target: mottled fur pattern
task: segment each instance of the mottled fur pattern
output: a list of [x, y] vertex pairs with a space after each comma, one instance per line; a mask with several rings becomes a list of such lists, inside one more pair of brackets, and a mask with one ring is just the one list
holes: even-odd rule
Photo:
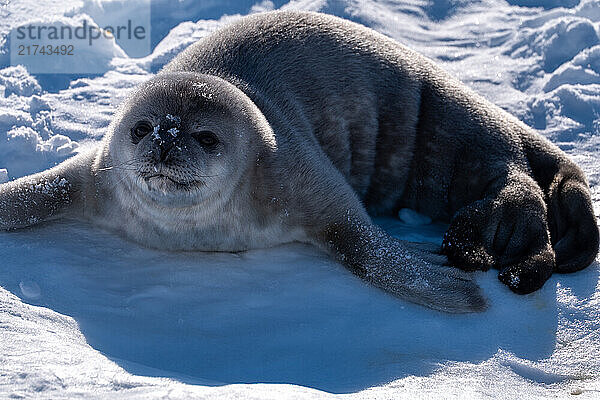
[[[598, 231], [584, 174], [565, 154], [522, 123], [480, 97], [424, 57], [365, 27], [331, 16], [316, 13], [276, 12], [248, 16], [189, 47], [139, 90], [121, 107], [96, 153], [80, 155], [54, 169], [0, 186], [0, 227], [11, 229], [63, 216], [82, 217], [150, 246], [176, 250], [237, 251], [292, 241], [310, 242], [332, 252], [346, 267], [365, 280], [404, 299], [447, 312], [481, 311], [487, 304], [469, 274], [443, 265], [445, 257], [427, 247], [395, 240], [371, 223], [370, 215], [393, 214], [405, 206], [450, 224], [441, 249], [452, 265], [465, 270], [498, 268], [499, 278], [517, 293], [527, 293], [540, 288], [553, 271], [568, 272], [587, 267], [598, 251]], [[31, 182], [53, 182], [64, 178], [69, 188], [40, 195], [27, 190]], [[148, 121], [154, 132], [132, 141], [132, 130], [139, 121]], [[211, 147], [197, 140], [198, 132], [210, 131], [219, 140]], [[43, 202], [32, 202], [36, 196], [43, 196]]]

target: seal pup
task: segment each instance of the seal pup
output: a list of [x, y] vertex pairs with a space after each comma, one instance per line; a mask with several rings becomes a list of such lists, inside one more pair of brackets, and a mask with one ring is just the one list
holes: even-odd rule
[[[444, 263], [466, 270], [498, 268], [500, 280], [517, 293], [528, 293], [541, 287], [553, 271], [570, 272], [586, 267], [597, 254], [599, 237], [585, 175], [562, 151], [512, 116], [480, 97], [422, 56], [373, 30], [339, 18], [317, 13], [279, 11], [245, 17], [190, 46], [132, 94], [119, 109], [98, 149], [77, 155], [52, 169], [0, 185], [0, 228], [18, 228], [61, 217], [86, 219], [148, 246], [173, 250], [238, 251], [293, 241], [311, 242], [333, 253], [349, 270], [372, 284], [402, 298], [446, 312], [482, 311], [487, 304], [480, 290], [468, 274]], [[450, 224], [441, 250], [392, 238], [371, 222], [370, 215], [394, 214], [404, 206]]]

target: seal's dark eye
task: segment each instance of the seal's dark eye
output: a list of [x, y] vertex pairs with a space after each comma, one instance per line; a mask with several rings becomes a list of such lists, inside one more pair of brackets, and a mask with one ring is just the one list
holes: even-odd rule
[[138, 121], [131, 130], [131, 135], [134, 142], [134, 143], [138, 143], [141, 139], [149, 134], [153, 131], [153, 126], [150, 122], [146, 121]]
[[214, 147], [219, 141], [217, 137], [213, 132], [209, 131], [200, 131], [198, 132], [194, 132], [192, 135], [196, 141], [197, 141], [204, 147]]

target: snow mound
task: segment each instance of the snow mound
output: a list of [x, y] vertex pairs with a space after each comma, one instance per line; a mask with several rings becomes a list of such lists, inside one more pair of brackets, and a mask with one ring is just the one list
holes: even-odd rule
[[4, 89], [5, 97], [0, 97], [0, 147], [2, 151], [0, 155], [0, 167], [7, 169], [11, 178], [15, 178], [42, 170], [65, 159], [76, 151], [78, 144], [67, 136], [52, 133], [52, 113], [49, 105], [41, 96], [41, 88], [35, 79], [21, 66], [0, 70], [0, 90]]
[[574, 9], [574, 14], [584, 17], [596, 22], [600, 21], [600, 7], [598, 7], [597, 0], [585, 0], [580, 3], [580, 5]]
[[[285, 0], [250, 0], [208, 1], [186, 0], [153, 0], [151, 5], [152, 25], [152, 46], [154, 47], [162, 40], [176, 27], [184, 22], [192, 22], [201, 21], [218, 20], [224, 16], [246, 15], [251, 12], [257, 12], [271, 10], [280, 7], [289, 1]], [[323, 0], [301, 0], [299, 1], [292, 1], [292, 3], [323, 3]]]
[[566, 84], [575, 85], [579, 85], [600, 84], [600, 46], [594, 46], [581, 52], [569, 62], [563, 65], [551, 75], [548, 81], [543, 88], [546, 93]]
[[565, 7], [570, 8], [575, 6], [579, 4], [581, 0], [507, 0], [508, 4], [515, 5], [525, 7], [542, 7], [546, 9], [561, 7]]
[[[30, 73], [41, 74], [101, 74], [111, 69], [111, 61], [116, 57], [125, 57], [126, 53], [116, 44], [114, 37], [110, 38], [100, 34], [100, 28], [95, 21], [85, 14], [69, 17], [56, 17], [30, 20], [25, 24], [14, 27], [10, 34], [10, 46], [11, 64], [22, 64], [27, 66]], [[58, 43], [65, 48], [65, 55], [47, 56], [20, 51], [18, 46], [39, 46], [39, 48], [56, 47]], [[26, 33], [29, 26], [45, 28], [44, 32], [57, 32], [59, 42], [51, 37], [50, 33], [38, 35], [39, 30], [31, 36], [25, 35], [23, 39], [19, 40], [20, 34], [19, 29], [24, 28]], [[79, 39], [76, 33], [79, 28], [85, 33], [85, 39]], [[92, 40], [90, 30], [95, 28], [95, 34], [99, 35], [98, 39]], [[71, 55], [67, 54], [68, 46], [72, 46]], [[76, 56], [76, 63], [72, 60]]]
[[0, 70], [0, 88], [3, 88], [5, 98], [13, 94], [20, 96], [31, 97], [32, 95], [41, 93], [41, 87], [35, 79], [29, 75], [28, 71], [22, 66], [13, 66], [15, 67], [10, 67]]
[[598, 35], [592, 22], [586, 18], [572, 17], [564, 17], [558, 19], [549, 21], [539, 29], [525, 29], [517, 34], [517, 38], [510, 51], [511, 56], [516, 57], [525, 57], [540, 56], [542, 60], [541, 65], [544, 71], [551, 72], [564, 63], [570, 60], [583, 50], [599, 43]]
[[143, 39], [137, 39], [130, 34], [116, 35], [114, 41], [118, 47], [130, 57], [141, 57], [146, 56], [150, 53], [151, 47], [151, 25], [150, 20], [151, 8], [151, 4], [150, 0], [85, 0], [81, 6], [67, 13], [66, 16], [75, 17], [81, 15], [88, 15], [98, 26], [103, 28], [107, 27], [128, 26], [128, 22], [137, 27], [143, 28]]
[[585, 85], [564, 85], [546, 94], [534, 97], [529, 105], [536, 122], [535, 127], [547, 131], [549, 135], [560, 141], [570, 141], [591, 135], [597, 135], [600, 127], [600, 84], [589, 84]]
[[179, 53], [195, 42], [240, 17], [241, 16], [225, 16], [217, 21], [211, 20], [202, 20], [195, 22], [183, 22], [172, 29], [164, 39], [160, 41], [151, 55], [141, 60], [138, 64], [146, 70], [156, 72], [166, 64]]

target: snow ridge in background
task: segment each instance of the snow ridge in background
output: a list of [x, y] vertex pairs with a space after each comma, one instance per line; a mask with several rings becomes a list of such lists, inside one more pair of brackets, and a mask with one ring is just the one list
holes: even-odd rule
[[[0, 235], [0, 254], [4, 267], [0, 271], [0, 397], [38, 396], [43, 398], [106, 397], [314, 398], [337, 397], [308, 387], [358, 398], [500, 397], [504, 398], [597, 397], [600, 392], [600, 295], [598, 262], [576, 275], [553, 276], [539, 293], [515, 297], [497, 281], [494, 271], [476, 275], [493, 306], [486, 314], [467, 316], [449, 316], [401, 302], [363, 284], [311, 246], [292, 245], [234, 255], [160, 253], [142, 248], [82, 224], [58, 223], [35, 229]], [[101, 25], [101, 10], [109, 10], [122, 0], [52, 2], [51, 0], [10, 2], [0, 10], [0, 182], [46, 169], [100, 140], [116, 107], [135, 86], [149, 78], [186, 46], [245, 14], [281, 8], [320, 11], [334, 14], [368, 25], [431, 57], [485, 97], [514, 114], [558, 144], [584, 168], [590, 181], [596, 213], [600, 215], [600, 0], [565, 1], [519, 0], [409, 0], [298, 0], [152, 1], [152, 54], [141, 58], [127, 57], [118, 46], [89, 56], [107, 71], [101, 75], [55, 76], [32, 75], [24, 67], [9, 67], [7, 33], [16, 26], [40, 17], [56, 23], [88, 18]], [[444, 228], [409, 210], [402, 210], [398, 220], [379, 220], [390, 233], [407, 240], [439, 242]], [[270, 382], [282, 385], [220, 385], [241, 382]]]

